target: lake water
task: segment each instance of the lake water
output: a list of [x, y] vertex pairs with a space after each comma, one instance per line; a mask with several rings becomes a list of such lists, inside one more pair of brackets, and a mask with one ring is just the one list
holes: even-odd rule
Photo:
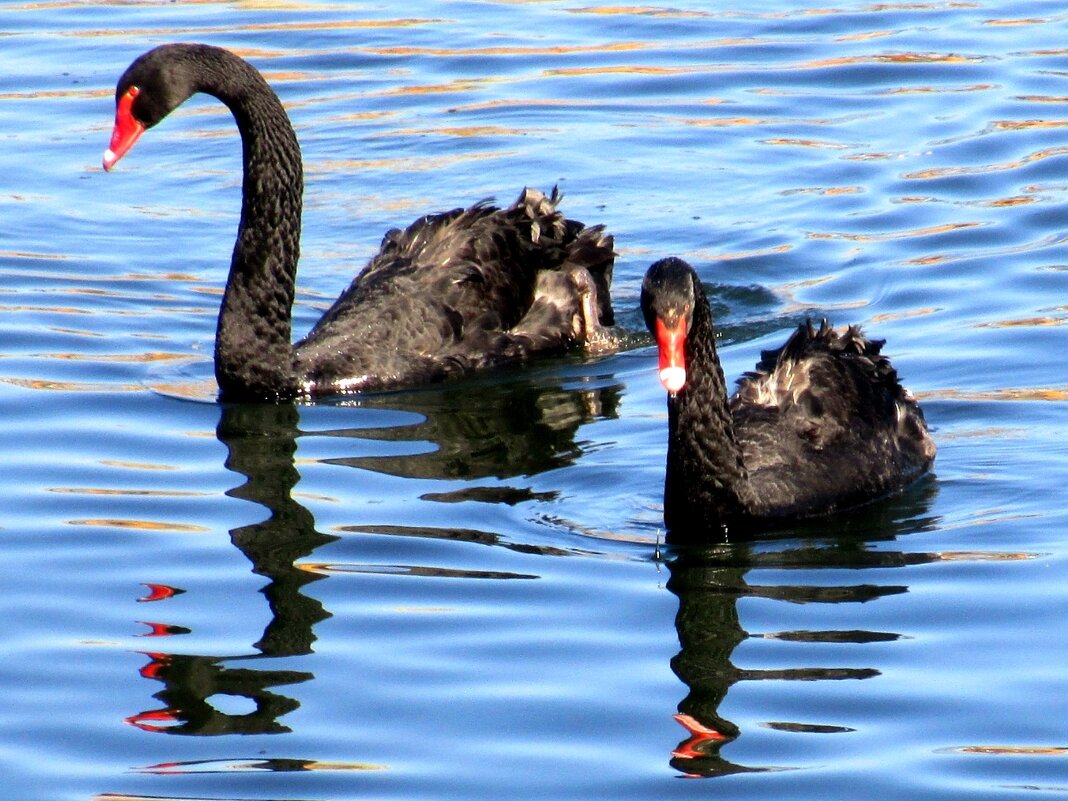
[[[0, 406], [2, 410], [0, 742], [4, 797], [22, 801], [448, 799], [1028, 799], [1068, 795], [1068, 503], [1068, 234], [1068, 15], [1057, 2], [782, 3], [673, 2], [663, 6], [536, 2], [198, 2], [15, 0], [0, 8], [0, 167]], [[384, 231], [430, 211], [559, 184], [569, 216], [606, 226], [617, 238], [614, 305], [635, 346], [610, 357], [554, 359], [442, 387], [315, 404], [223, 407], [214, 401], [211, 342], [240, 203], [240, 145], [228, 111], [202, 95], [148, 134], [110, 175], [99, 168], [114, 116], [114, 82], [135, 55], [163, 41], [202, 41], [234, 49], [266, 73], [294, 119], [306, 163], [305, 226], [294, 330], [303, 333], [376, 248]], [[935, 472], [903, 495], [859, 512], [742, 543], [678, 550], [661, 543], [666, 406], [636, 305], [640, 279], [651, 260], [672, 253], [694, 262], [716, 300], [725, 372], [735, 378], [807, 316], [865, 324], [923, 404], [939, 448]]]

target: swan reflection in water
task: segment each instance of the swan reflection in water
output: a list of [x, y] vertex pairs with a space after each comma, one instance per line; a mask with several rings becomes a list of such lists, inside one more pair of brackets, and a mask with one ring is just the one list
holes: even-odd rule
[[[762, 585], [747, 582], [747, 575], [762, 570], [884, 569], [938, 561], [944, 555], [873, 549], [870, 545], [935, 526], [927, 511], [936, 489], [933, 481], [924, 481], [905, 495], [846, 516], [791, 529], [789, 540], [718, 544], [681, 549], [668, 561], [670, 589], [680, 600], [675, 622], [681, 650], [671, 661], [672, 670], [689, 690], [674, 715], [689, 735], [672, 750], [671, 766], [689, 776], [707, 777], [782, 769], [778, 766], [746, 766], [731, 762], [720, 751], [743, 734], [738, 725], [722, 716], [719, 710], [729, 691], [738, 682], [760, 680], [801, 681], [863, 680], [879, 676], [879, 670], [870, 666], [761, 669], [736, 667], [731, 657], [737, 647], [751, 637], [765, 637], [805, 643], [860, 644], [898, 640], [902, 634], [864, 629], [751, 633], [739, 621], [738, 599], [749, 597], [803, 604], [865, 603], [907, 592], [907, 585], [889, 583]], [[847, 727], [809, 722], [765, 722], [769, 728], [802, 733], [826, 734], [850, 731]]]
[[[299, 701], [278, 692], [277, 688], [314, 679], [314, 673], [258, 666], [258, 660], [311, 654], [317, 623], [331, 616], [318, 600], [304, 594], [304, 588], [328, 574], [302, 568], [296, 564], [339, 536], [318, 532], [313, 514], [292, 496], [301, 476], [293, 460], [299, 435], [300, 409], [290, 404], [223, 404], [216, 437], [228, 448], [226, 467], [243, 478], [227, 495], [263, 506], [269, 514], [263, 521], [231, 530], [230, 540], [252, 563], [252, 571], [268, 580], [260, 591], [267, 600], [271, 617], [252, 653], [233, 655], [193, 655], [152, 651], [140, 674], [164, 685], [154, 696], [163, 706], [128, 716], [127, 722], [146, 731], [178, 735], [269, 734], [290, 731], [279, 719], [298, 708]], [[384, 440], [424, 440], [435, 445], [425, 453], [405, 456], [341, 458], [326, 461], [404, 476], [448, 478], [510, 477], [533, 474], [571, 463], [583, 452], [575, 439], [579, 426], [598, 418], [616, 415], [619, 387], [564, 389], [557, 380], [531, 384], [525, 381], [489, 383], [476, 389], [448, 386], [409, 393], [365, 398], [360, 405], [417, 412], [424, 421], [409, 427], [324, 432], [329, 436]], [[497, 533], [471, 530], [351, 525], [341, 530], [363, 533], [432, 537], [502, 546], [549, 556], [566, 550], [509, 543]], [[467, 493], [478, 500], [511, 503], [536, 497], [524, 488], [471, 488], [441, 495], [439, 500], [456, 501]], [[247, 699], [253, 711], [230, 713], [212, 703], [222, 697]], [[152, 625], [157, 635], [177, 634], [185, 631], [159, 623]], [[164, 599], [181, 590], [156, 586], [152, 600]], [[272, 769], [303, 769], [288, 760]], [[518, 575], [500, 575], [495, 578], [525, 578]]]
[[471, 380], [455, 385], [384, 395], [370, 395], [360, 401], [361, 408], [403, 409], [422, 416], [417, 425], [335, 431], [335, 435], [390, 442], [425, 442], [433, 446], [418, 455], [350, 457], [328, 461], [406, 478], [453, 479], [506, 478], [528, 476], [570, 465], [582, 455], [583, 445], [575, 439], [580, 426], [597, 420], [617, 418], [622, 388], [612, 381], [582, 378], [567, 386], [555, 375], [535, 373], [529, 380]]
[[[317, 624], [331, 615], [305, 588], [330, 574], [297, 566], [338, 536], [317, 531], [313, 514], [292, 496], [301, 475], [293, 461], [299, 436], [300, 409], [291, 405], [223, 405], [216, 435], [228, 450], [227, 467], [242, 478], [227, 494], [265, 507], [265, 520], [230, 531], [231, 540], [267, 582], [261, 589], [271, 611], [269, 622], [248, 654], [227, 655], [151, 653], [141, 675], [164, 685], [154, 694], [162, 706], [130, 716], [130, 723], [148, 731], [178, 735], [282, 733], [289, 730], [282, 719], [301, 703], [279, 688], [315, 679], [312, 671], [280, 670], [273, 658], [311, 654]], [[935, 525], [925, 517], [935, 484], [924, 481], [908, 494], [846, 518], [791, 531], [791, 540], [709, 545], [676, 550], [670, 560], [668, 589], [679, 598], [675, 622], [680, 648], [670, 667], [688, 688], [676, 715], [688, 732], [672, 751], [671, 766], [689, 776], [714, 776], [775, 768], [734, 764], [720, 752], [743, 732], [719, 711], [729, 691], [740, 681], [868, 679], [879, 675], [871, 666], [764, 669], [737, 668], [731, 659], [736, 648], [752, 636], [739, 619], [738, 600], [747, 596], [798, 603], [864, 603], [906, 591], [902, 583], [758, 585], [749, 575], [761, 569], [891, 568], [942, 559], [941, 555], [876, 549], [872, 545]], [[439, 496], [446, 502], [468, 496], [507, 504], [524, 498], [524, 487], [477, 486], [477, 479], [526, 476], [573, 462], [584, 450], [577, 437], [582, 424], [617, 413], [619, 387], [565, 389], [558, 383], [505, 382], [482, 387], [478, 394], [452, 387], [366, 399], [364, 405], [418, 412], [423, 420], [414, 426], [326, 432], [326, 436], [395, 441], [423, 441], [435, 446], [415, 455], [336, 458], [334, 463], [403, 476], [465, 479], [461, 490]], [[568, 549], [516, 542], [497, 532], [468, 529], [356, 524], [336, 527], [345, 533], [412, 536], [476, 543], [550, 556], [571, 553]], [[896, 632], [852, 630], [764, 633], [784, 641], [858, 644], [898, 639]], [[767, 723], [776, 729], [804, 732], [834, 732], [843, 728], [802, 721]], [[215, 705], [219, 696], [248, 699], [252, 711], [231, 713]], [[307, 770], [303, 760], [264, 761], [270, 770]]]
[[[266, 598], [272, 615], [252, 654], [221, 656], [151, 653], [149, 663], [140, 670], [143, 676], [162, 682], [165, 688], [153, 694], [165, 707], [131, 716], [128, 721], [140, 728], [158, 732], [195, 735], [280, 733], [290, 731], [278, 719], [300, 706], [296, 700], [273, 692], [272, 688], [298, 683], [314, 678], [310, 672], [259, 668], [253, 664], [258, 659], [309, 654], [312, 649], [314, 624], [330, 616], [318, 601], [301, 592], [305, 586], [324, 577], [295, 567], [295, 562], [338, 537], [317, 532], [312, 514], [291, 496], [299, 477], [294, 461], [299, 411], [290, 404], [223, 405], [216, 436], [229, 449], [225, 466], [246, 480], [226, 494], [264, 506], [271, 514], [261, 522], [232, 529], [231, 542], [251, 561], [253, 572], [269, 580], [261, 591]], [[252, 712], [232, 714], [219, 709], [208, 700], [220, 696], [247, 698], [255, 706]]]

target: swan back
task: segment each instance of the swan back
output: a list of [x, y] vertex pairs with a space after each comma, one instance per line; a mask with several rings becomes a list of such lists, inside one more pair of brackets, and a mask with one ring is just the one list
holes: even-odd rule
[[824, 319], [817, 329], [810, 320], [799, 326], [781, 348], [763, 352], [755, 370], [743, 376], [729, 405], [760, 514], [775, 516], [805, 516], [849, 507], [885, 495], [910, 483], [929, 469], [936, 453], [921, 409], [901, 383], [891, 361], [880, 353], [885, 341], [865, 338], [857, 325], [838, 332]]

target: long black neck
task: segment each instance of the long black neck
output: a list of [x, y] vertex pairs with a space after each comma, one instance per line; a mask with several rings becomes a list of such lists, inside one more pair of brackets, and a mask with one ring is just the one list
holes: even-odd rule
[[224, 400], [259, 400], [289, 398], [298, 393], [291, 341], [291, 319], [301, 224], [303, 181], [301, 155], [295, 132], [280, 101], [260, 74], [239, 58], [212, 47], [202, 58], [203, 69], [199, 77], [199, 90], [215, 96], [231, 109], [240, 132], [243, 148], [243, 181], [241, 219], [219, 317], [215, 347], [215, 373]]
[[686, 342], [687, 380], [684, 389], [668, 399], [669, 433], [665, 491], [665, 521], [670, 530], [726, 524], [751, 513], [754, 499], [730, 412], [725, 381], [718, 357], [710, 307], [699, 282], [695, 280], [693, 319]]

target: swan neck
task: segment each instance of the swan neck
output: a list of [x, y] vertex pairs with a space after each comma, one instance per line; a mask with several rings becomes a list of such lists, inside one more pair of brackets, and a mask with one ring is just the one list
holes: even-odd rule
[[301, 154], [297, 138], [281, 102], [260, 74], [240, 59], [230, 57], [212, 82], [201, 89], [229, 106], [241, 135], [243, 158], [242, 206], [238, 231], [218, 321], [215, 356], [216, 376], [224, 399], [276, 399], [294, 396], [298, 391], [293, 359], [291, 320], [301, 227], [303, 180]]
[[702, 289], [697, 285], [692, 323], [686, 344], [686, 360], [689, 374], [686, 386], [668, 400], [669, 422], [669, 440], [665, 496], [665, 518], [669, 528], [720, 525], [752, 513], [754, 500], [729, 406], [726, 385], [715, 344], [715, 336], [710, 307]]

